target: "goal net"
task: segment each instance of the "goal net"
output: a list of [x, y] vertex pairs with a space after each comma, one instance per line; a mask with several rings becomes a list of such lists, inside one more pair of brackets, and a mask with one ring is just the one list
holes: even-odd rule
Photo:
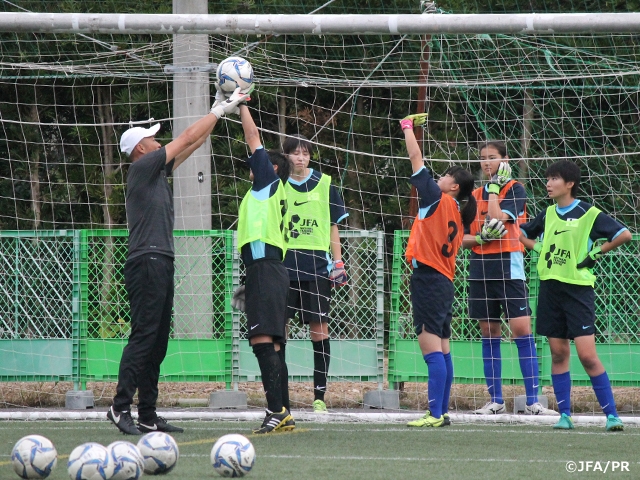
[[[208, 51], [208, 66], [236, 54], [252, 62], [257, 86], [249, 105], [267, 148], [279, 149], [286, 135], [303, 134], [313, 143], [310, 167], [331, 176], [345, 200], [349, 218], [341, 230], [349, 284], [333, 294], [330, 327], [332, 355], [326, 401], [330, 409], [367, 407], [366, 393], [389, 388], [401, 390], [400, 407], [426, 409], [427, 370], [414, 338], [408, 282], [410, 271], [403, 257], [416, 206], [409, 181], [412, 172], [398, 120], [421, 110], [429, 114], [425, 130], [416, 131], [428, 166], [437, 175], [455, 163], [471, 170], [482, 185], [477, 144], [488, 139], [505, 140], [516, 178], [527, 188], [527, 211], [534, 215], [547, 206], [544, 169], [559, 158], [578, 162], [583, 172], [580, 196], [626, 225], [635, 234], [639, 227], [640, 169], [640, 52], [637, 35], [442, 35], [198, 36], [191, 45]], [[129, 331], [129, 312], [122, 271], [126, 255], [127, 235], [124, 202], [128, 158], [119, 152], [119, 136], [132, 124], [162, 123], [157, 139], [166, 144], [179, 117], [175, 111], [174, 39], [170, 35], [0, 34], [0, 396], [0, 406], [64, 406], [66, 391], [92, 389], [97, 406], [111, 403], [120, 355]], [[205, 406], [212, 391], [240, 389], [249, 393], [249, 407], [263, 406], [259, 373], [247, 343], [243, 318], [228, 303], [244, 269], [235, 250], [238, 207], [250, 184], [243, 160], [249, 155], [238, 119], [232, 116], [216, 125], [210, 143], [210, 228], [176, 231], [176, 300], [170, 349], [162, 371], [161, 406]], [[636, 386], [640, 370], [639, 237], [598, 265], [596, 343], [615, 387]], [[456, 280], [452, 344], [455, 372], [451, 411], [469, 411], [487, 402], [478, 324], [468, 316], [467, 252], [461, 252]], [[289, 363], [293, 408], [309, 408], [313, 400], [313, 358], [308, 329], [294, 322], [290, 329]], [[507, 408], [524, 392], [516, 348], [506, 322], [503, 326], [502, 373]], [[548, 345], [537, 337], [541, 391], [553, 406]], [[620, 389], [617, 400], [623, 411], [637, 411], [639, 401], [633, 389]], [[531, 305], [535, 308], [537, 285], [534, 263], [526, 260]], [[581, 411], [600, 411], [595, 399], [577, 389]], [[573, 384], [590, 385], [577, 362]], [[184, 102], [198, 101], [187, 93]]]

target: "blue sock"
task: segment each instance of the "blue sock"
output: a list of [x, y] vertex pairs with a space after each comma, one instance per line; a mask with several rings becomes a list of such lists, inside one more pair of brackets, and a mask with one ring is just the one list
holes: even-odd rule
[[514, 338], [518, 349], [519, 361], [524, 383], [526, 396], [526, 404], [531, 405], [538, 402], [538, 362], [533, 335], [531, 334], [522, 337]]
[[491, 397], [491, 401], [497, 403], [505, 403], [502, 396], [501, 369], [501, 352], [500, 350], [501, 338], [482, 338], [482, 352], [484, 367], [484, 372], [489, 393]]
[[453, 379], [453, 365], [451, 355], [452, 354], [448, 353], [443, 355], [444, 359], [446, 368], [446, 378], [444, 387], [442, 409], [442, 413], [448, 413], [449, 404], [451, 387]]
[[447, 374], [447, 370], [443, 354], [442, 352], [434, 352], [424, 355], [424, 359], [427, 364], [429, 377], [428, 382], [428, 387], [429, 409], [432, 417], [439, 418], [442, 414], [443, 396]]
[[618, 416], [614, 398], [609, 378], [605, 370], [605, 372], [595, 377], [590, 377], [594, 392], [603, 411], [607, 416], [609, 415]]
[[554, 391], [558, 405], [559, 413], [562, 414], [571, 415], [571, 406], [570, 402], [571, 388], [571, 381], [570, 372], [568, 371], [561, 374], [552, 374], [552, 382], [554, 389]]

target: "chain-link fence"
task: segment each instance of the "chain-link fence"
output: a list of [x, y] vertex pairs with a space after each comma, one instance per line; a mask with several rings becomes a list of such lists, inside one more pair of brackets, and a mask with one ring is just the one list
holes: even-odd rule
[[6, 232], [0, 232], [0, 339], [69, 339], [72, 333], [73, 307], [73, 274], [74, 252], [73, 232], [64, 231], [44, 232]]

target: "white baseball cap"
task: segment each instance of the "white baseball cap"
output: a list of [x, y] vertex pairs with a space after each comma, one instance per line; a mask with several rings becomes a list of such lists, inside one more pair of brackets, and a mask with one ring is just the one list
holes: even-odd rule
[[143, 138], [152, 137], [156, 135], [160, 128], [160, 124], [158, 123], [149, 128], [133, 127], [124, 132], [121, 137], [120, 146], [122, 152], [130, 155], [134, 149]]

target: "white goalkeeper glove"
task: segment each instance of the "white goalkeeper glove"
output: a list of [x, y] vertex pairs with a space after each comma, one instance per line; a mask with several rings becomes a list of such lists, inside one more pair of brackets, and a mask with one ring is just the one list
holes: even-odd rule
[[501, 189], [511, 180], [512, 172], [511, 165], [507, 162], [500, 162], [498, 170], [496, 174], [491, 177], [490, 183], [488, 187], [488, 193], [499, 194]]
[[234, 290], [231, 302], [232, 307], [245, 313], [245, 285], [241, 285]]
[[239, 110], [238, 105], [249, 98], [249, 94], [244, 94], [240, 92], [240, 86], [224, 101], [218, 102], [218, 93], [216, 93], [216, 101], [211, 108], [210, 113], [214, 114], [219, 119], [226, 114], [230, 114], [234, 113], [239, 114]]
[[507, 232], [506, 228], [501, 220], [497, 219], [491, 219], [488, 215], [485, 219], [485, 222], [481, 230], [480, 234], [476, 235], [476, 242], [480, 245], [496, 240], [500, 239], [505, 236]]

